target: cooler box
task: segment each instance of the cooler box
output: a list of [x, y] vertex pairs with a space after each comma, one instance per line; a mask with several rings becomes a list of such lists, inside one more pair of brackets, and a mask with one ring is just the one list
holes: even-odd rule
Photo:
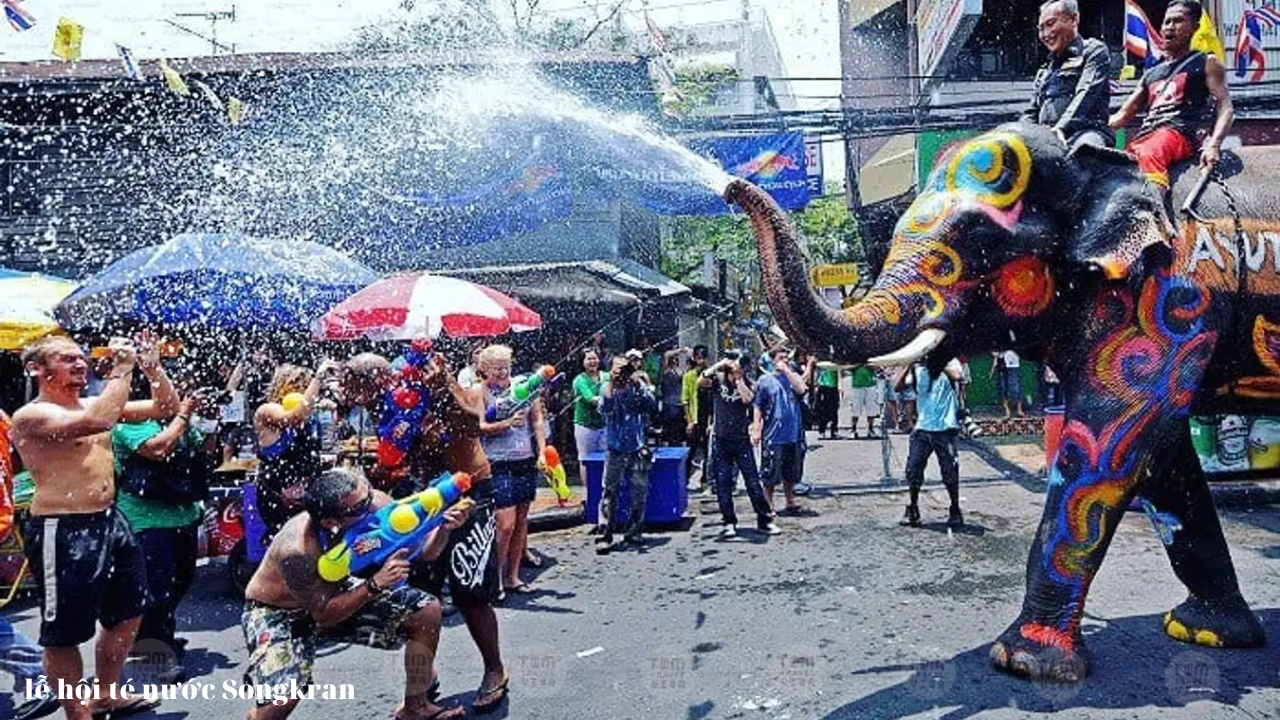
[[[656, 447], [649, 475], [649, 486], [644, 519], [646, 523], [677, 523], [683, 518], [688, 506], [686, 465], [689, 449], [685, 447]], [[599, 509], [603, 494], [603, 477], [606, 455], [602, 453], [592, 453], [585, 456], [587, 497], [586, 502], [587, 522], [594, 525], [599, 523]], [[618, 523], [625, 523], [629, 517], [630, 500], [628, 483], [623, 482], [619, 494]]]
[[1045, 408], [1044, 434], [1045, 446], [1046, 474], [1051, 473], [1055, 456], [1059, 447], [1065, 418], [1065, 406], [1056, 406]]

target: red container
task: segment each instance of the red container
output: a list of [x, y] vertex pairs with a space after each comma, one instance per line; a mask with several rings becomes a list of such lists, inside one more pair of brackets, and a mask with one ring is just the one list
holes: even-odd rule
[[1065, 418], [1065, 406], [1045, 408], [1044, 433], [1046, 469], [1046, 474], [1051, 472], [1056, 453], [1059, 447]]
[[234, 497], [224, 497], [216, 500], [206, 518], [206, 527], [208, 531], [208, 555], [212, 557], [228, 555], [237, 542], [243, 538], [244, 532], [241, 522], [242, 506], [240, 498]]

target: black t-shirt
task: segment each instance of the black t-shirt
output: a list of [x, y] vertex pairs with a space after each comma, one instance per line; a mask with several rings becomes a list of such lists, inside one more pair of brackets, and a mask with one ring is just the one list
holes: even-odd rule
[[[735, 384], [727, 384], [720, 378], [708, 389], [714, 392], [714, 436], [726, 438], [746, 438], [751, 420], [752, 404], [742, 402]], [[749, 388], [751, 381], [746, 381]]]

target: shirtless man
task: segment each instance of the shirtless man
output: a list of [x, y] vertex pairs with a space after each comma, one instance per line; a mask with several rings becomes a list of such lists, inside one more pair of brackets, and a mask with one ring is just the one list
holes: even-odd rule
[[[423, 421], [422, 434], [408, 453], [409, 479], [400, 483], [393, 495], [422, 489], [425, 483], [445, 471], [469, 473], [473, 482], [469, 496], [477, 503], [464, 526], [453, 532], [439, 560], [431, 563], [415, 563], [411, 583], [440, 597], [447, 579], [454, 605], [459, 609], [484, 662], [485, 672], [471, 709], [478, 714], [492, 713], [500, 706], [508, 694], [508, 677], [501, 657], [497, 616], [493, 607], [500, 589], [496, 547], [496, 516], [491, 469], [480, 442], [480, 419], [486, 413], [482, 385], [463, 390], [437, 353], [421, 379], [431, 393], [433, 408]], [[385, 358], [374, 354], [360, 354], [347, 361], [342, 378], [343, 404], [363, 406], [377, 417], [386, 392], [394, 388], [399, 378]], [[391, 474], [390, 469], [379, 466], [370, 472], [374, 483]]]
[[[443, 708], [430, 701], [436, 689], [433, 666], [441, 625], [441, 607], [428, 593], [403, 583], [409, 575], [408, 550], [397, 551], [368, 581], [350, 579], [338, 584], [323, 581], [317, 571], [317, 559], [352, 526], [391, 501], [390, 496], [371, 488], [364, 476], [345, 468], [325, 471], [310, 483], [305, 501], [306, 511], [290, 519], [277, 534], [247, 588], [242, 624], [250, 653], [246, 681], [256, 686], [288, 686], [292, 680], [303, 690], [312, 683], [312, 669], [319, 642], [357, 643], [381, 649], [394, 649], [408, 640], [404, 653], [406, 684], [403, 705], [394, 713], [397, 720], [445, 720], [466, 715], [463, 707]], [[450, 534], [466, 520], [469, 508], [462, 502], [445, 512], [446, 523], [428, 537], [422, 555], [431, 560], [439, 556]], [[282, 720], [292, 713], [300, 697], [275, 706], [273, 697], [266, 697], [248, 714], [249, 720]]]
[[[158, 705], [135, 695], [131, 700], [112, 700], [109, 688], [118, 683], [125, 658], [132, 645], [143, 612], [150, 602], [142, 549], [115, 504], [114, 463], [110, 438], [114, 424], [172, 417], [179, 409], [179, 398], [161, 366], [158, 348], [149, 334], [143, 334], [137, 348], [125, 338], [110, 342], [114, 364], [101, 396], [83, 400], [79, 397], [86, 384], [88, 363], [79, 345], [64, 337], [47, 337], [26, 348], [22, 358], [25, 369], [37, 378], [40, 395], [13, 415], [12, 441], [36, 484], [30, 518], [24, 531], [26, 553], [39, 586], [42, 606], [40, 645], [44, 647], [44, 666], [50, 687], [57, 690], [59, 680], [73, 686], [82, 680], [83, 666], [79, 645], [93, 638], [98, 622], [104, 627], [96, 646], [95, 665], [101, 698], [85, 704], [73, 699], [62, 701], [67, 719], [82, 720], [111, 709], [116, 717]], [[136, 365], [151, 384], [152, 400], [127, 402]]]

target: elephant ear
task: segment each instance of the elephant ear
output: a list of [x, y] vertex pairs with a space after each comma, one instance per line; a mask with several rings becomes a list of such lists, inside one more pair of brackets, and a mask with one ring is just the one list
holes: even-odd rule
[[1083, 168], [1084, 189], [1068, 242], [1068, 252], [1073, 261], [1100, 269], [1107, 278], [1114, 280], [1127, 278], [1147, 250], [1154, 246], [1171, 247], [1170, 240], [1174, 233], [1163, 207], [1164, 200], [1159, 190], [1144, 179], [1127, 155], [1113, 151], [1082, 148], [1072, 159]]

